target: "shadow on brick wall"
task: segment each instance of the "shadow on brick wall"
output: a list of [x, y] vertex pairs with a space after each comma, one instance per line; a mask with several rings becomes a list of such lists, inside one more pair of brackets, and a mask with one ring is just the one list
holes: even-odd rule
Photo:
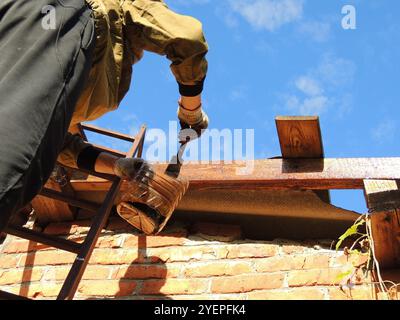
[[168, 273], [168, 269], [166, 265], [159, 257], [155, 256], [147, 255], [147, 237], [143, 235], [138, 237], [138, 259], [134, 260], [130, 265], [125, 268], [120, 268], [115, 278], [119, 278], [119, 290], [116, 294], [114, 299], [157, 300], [170, 300], [170, 298], [162, 293], [162, 289], [166, 283]]

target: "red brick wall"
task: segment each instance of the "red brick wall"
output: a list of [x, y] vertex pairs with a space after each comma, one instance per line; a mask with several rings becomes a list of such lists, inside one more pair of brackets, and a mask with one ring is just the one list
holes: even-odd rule
[[[330, 241], [311, 241], [300, 243], [278, 240], [272, 242], [247, 240], [242, 239], [240, 227], [202, 224], [186, 227], [176, 225], [169, 227], [162, 235], [146, 237], [137, 235], [134, 230], [120, 220], [114, 219], [101, 236], [76, 295], [76, 299], [101, 298], [147, 299], [316, 299], [371, 299], [375, 297], [374, 289], [362, 275], [353, 278], [352, 290], [340, 288], [341, 274], [352, 269], [353, 265], [361, 264], [365, 257], [348, 257], [329, 249]], [[0, 289], [29, 297], [51, 299], [55, 298], [74, 258], [75, 255], [24, 240], [9, 236], [0, 248]], [[76, 224], [50, 224], [45, 231], [50, 234], [61, 235], [80, 242], [87, 231], [87, 222], [76, 222]]]

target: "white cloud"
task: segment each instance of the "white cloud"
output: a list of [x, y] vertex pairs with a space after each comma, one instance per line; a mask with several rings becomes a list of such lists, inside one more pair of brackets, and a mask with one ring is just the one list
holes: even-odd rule
[[329, 85], [337, 87], [341, 87], [350, 85], [353, 81], [356, 69], [354, 64], [352, 61], [341, 58], [338, 58], [331, 54], [325, 54], [322, 61], [318, 67], [316, 72], [321, 79]]
[[239, 14], [251, 25], [257, 29], [264, 29], [270, 31], [274, 31], [284, 25], [300, 19], [303, 13], [303, 0], [230, 0], [231, 9]]
[[309, 76], [301, 76], [296, 79], [295, 84], [297, 88], [305, 94], [311, 96], [316, 96], [321, 94], [323, 90], [321, 89], [320, 85], [317, 80]]
[[313, 96], [302, 99], [295, 95], [290, 95], [292, 96], [287, 96], [286, 106], [288, 110], [297, 114], [304, 115], [318, 115], [324, 112], [327, 108], [330, 103], [329, 98], [323, 95], [319, 96]]
[[373, 140], [379, 143], [382, 143], [393, 140], [395, 136], [397, 130], [397, 126], [395, 121], [391, 119], [385, 119], [374, 128], [371, 132], [371, 133]]
[[320, 115], [328, 111], [328, 108], [335, 107], [336, 115], [341, 116], [351, 109], [352, 95], [348, 91], [352, 84], [355, 72], [355, 65], [350, 61], [327, 54], [322, 59], [321, 63], [315, 68], [310, 70], [304, 74], [296, 77], [292, 83], [291, 94], [285, 94], [284, 97], [286, 108], [292, 112], [303, 115]]

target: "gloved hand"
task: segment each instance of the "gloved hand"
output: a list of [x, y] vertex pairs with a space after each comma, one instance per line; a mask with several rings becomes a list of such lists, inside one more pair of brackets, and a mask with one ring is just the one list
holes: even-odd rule
[[209, 124], [209, 119], [207, 115], [202, 108], [201, 104], [197, 109], [193, 110], [189, 110], [185, 108], [179, 103], [178, 114], [178, 118], [180, 122], [182, 129], [191, 129], [195, 130], [198, 135], [200, 136], [203, 130], [207, 129]]
[[115, 175], [119, 177], [124, 180], [131, 181], [139, 181], [144, 178], [149, 178], [155, 174], [150, 164], [144, 160], [139, 158], [119, 158], [115, 163], [113, 168]]

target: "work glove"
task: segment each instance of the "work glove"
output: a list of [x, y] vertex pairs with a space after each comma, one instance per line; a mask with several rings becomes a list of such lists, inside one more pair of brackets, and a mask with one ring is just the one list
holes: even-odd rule
[[207, 129], [209, 124], [209, 119], [207, 115], [202, 108], [202, 104], [197, 109], [193, 110], [189, 110], [184, 108], [181, 104], [179, 104], [178, 111], [178, 118], [180, 122], [182, 129], [190, 129], [195, 130], [199, 137], [201, 136], [203, 130]]
[[121, 158], [116, 161], [113, 169], [116, 176], [117, 176], [124, 180], [131, 181], [138, 181], [142, 178], [149, 177], [154, 174], [154, 173], [150, 164], [144, 160], [139, 158]]
[[148, 235], [158, 233], [164, 228], [178, 204], [188, 188], [188, 181], [178, 178], [174, 178], [162, 173], [155, 172], [151, 166], [145, 161], [141, 159], [120, 159], [116, 162], [114, 170], [117, 176], [127, 181], [124, 191], [120, 198], [120, 202], [117, 206], [117, 212], [121, 217], [133, 226]]

